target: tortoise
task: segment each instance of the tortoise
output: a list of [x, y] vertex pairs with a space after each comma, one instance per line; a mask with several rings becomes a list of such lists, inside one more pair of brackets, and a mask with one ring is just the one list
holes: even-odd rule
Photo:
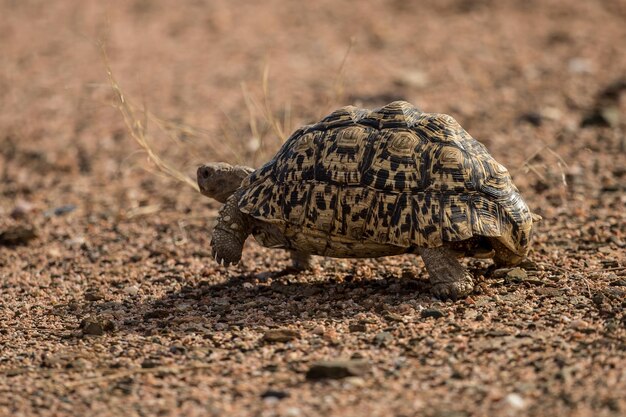
[[291, 250], [294, 269], [311, 269], [311, 255], [347, 258], [377, 257], [413, 253], [422, 257], [432, 285], [431, 293], [441, 298], [455, 298], [469, 294], [473, 288], [473, 278], [456, 259], [465, 256], [483, 258], [492, 257], [497, 266], [511, 266], [520, 263], [529, 251], [533, 222], [540, 218], [531, 213], [511, 179], [509, 172], [489, 154], [484, 145], [473, 138], [449, 115], [423, 112], [406, 101], [396, 101], [372, 111], [351, 106], [340, 108], [318, 122], [297, 129], [269, 162], [258, 169], [221, 163], [209, 163], [198, 168], [197, 179], [202, 193], [223, 203], [213, 232], [211, 244], [214, 258], [226, 266], [240, 262], [244, 242], [251, 233], [262, 246]]

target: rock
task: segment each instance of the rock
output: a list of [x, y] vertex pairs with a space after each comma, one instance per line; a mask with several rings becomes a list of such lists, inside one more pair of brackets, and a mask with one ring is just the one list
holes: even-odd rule
[[541, 125], [543, 121], [543, 115], [537, 112], [528, 112], [521, 114], [518, 118], [518, 122], [523, 123], [527, 123], [533, 126], [537, 127], [541, 126]]
[[126, 287], [123, 290], [125, 293], [131, 296], [136, 296], [139, 292], [139, 287], [138, 287], [135, 285], [130, 285]]
[[267, 343], [283, 343], [291, 341], [300, 338], [301, 336], [299, 332], [295, 330], [284, 328], [286, 329], [271, 329], [265, 332], [263, 336], [262, 340]]
[[528, 277], [526, 271], [520, 268], [514, 268], [507, 272], [505, 276], [505, 280], [514, 283], [518, 283], [523, 281], [527, 279]]
[[364, 387], [366, 383], [365, 379], [362, 378], [362, 377], [357, 377], [353, 376], [345, 378], [345, 383], [355, 387]]
[[160, 361], [153, 359], [145, 359], [141, 364], [141, 368], [147, 369], [154, 368], [161, 366], [161, 365]]
[[537, 263], [530, 260], [526, 259], [519, 264], [518, 267], [523, 269], [526, 270], [534, 271], [539, 270], [539, 266]]
[[421, 317], [424, 318], [429, 318], [431, 317], [437, 319], [445, 316], [445, 313], [437, 309], [423, 309], [421, 313]]
[[562, 291], [558, 288], [548, 287], [540, 287], [535, 290], [536, 294], [547, 297], [555, 297], [560, 295]]
[[334, 328], [330, 328], [326, 330], [322, 336], [323, 339], [328, 342], [334, 345], [340, 344], [339, 343], [339, 335], [335, 329]]
[[607, 127], [616, 127], [619, 125], [620, 117], [619, 109], [613, 106], [607, 106], [595, 110], [589, 114], [585, 116], [581, 122], [581, 127], [585, 128], [586, 127], [594, 126]]
[[370, 365], [366, 361], [360, 360], [333, 360], [331, 361], [321, 361], [313, 363], [306, 374], [306, 379], [312, 380], [327, 379], [339, 379], [354, 376], [361, 376], [370, 370]]
[[68, 204], [66, 205], [60, 206], [47, 211], [44, 214], [45, 217], [51, 217], [52, 215], [57, 216], [59, 216], [73, 212], [76, 208], [76, 206], [72, 204]]
[[401, 275], [402, 279], [404, 280], [408, 280], [408, 281], [417, 279], [416, 271], [413, 269], [406, 269], [406, 268], [402, 270]]
[[525, 270], [519, 267], [514, 268], [502, 268], [494, 270], [491, 275], [494, 278], [503, 278], [507, 281], [514, 282], [521, 282], [527, 279], [527, 274]]
[[575, 74], [580, 74], [591, 73], [593, 68], [592, 69], [592, 64], [590, 60], [579, 57], [569, 59], [568, 64], [568, 69], [570, 73]]
[[265, 399], [268, 398], [274, 398], [280, 400], [289, 397], [289, 393], [284, 391], [274, 390], [269, 389], [261, 394], [261, 398]]
[[15, 219], [21, 219], [26, 218], [29, 213], [33, 210], [33, 205], [25, 200], [18, 200], [15, 205], [10, 214], [11, 217]]
[[104, 295], [96, 289], [92, 289], [94, 290], [88, 290], [84, 295], [85, 300], [88, 301], [98, 301], [104, 299]]
[[577, 319], [570, 322], [569, 325], [570, 328], [581, 331], [587, 329], [590, 325], [585, 321], [581, 319]]
[[373, 342], [376, 346], [383, 346], [387, 344], [387, 342], [393, 341], [393, 337], [391, 333], [383, 331], [379, 333], [374, 337]]
[[143, 315], [144, 320], [163, 318], [164, 318], [170, 315], [170, 311], [163, 309], [157, 309], [147, 312]]
[[187, 350], [186, 348], [187, 347], [176, 345], [169, 347], [169, 352], [173, 354], [185, 354]]
[[366, 332], [367, 330], [367, 325], [364, 323], [356, 323], [354, 324], [350, 324], [349, 327], [349, 332], [351, 333]]
[[506, 405], [513, 409], [518, 410], [524, 409], [526, 406], [526, 400], [518, 394], [516, 393], [509, 393], [503, 400]]
[[392, 312], [386, 311], [388, 312], [385, 312], [383, 317], [388, 321], [395, 322], [404, 322], [404, 317], [401, 315]]
[[290, 407], [286, 409], [285, 414], [286, 417], [299, 417], [302, 415], [302, 411], [299, 408], [295, 407]]
[[84, 247], [88, 247], [87, 239], [83, 236], [76, 236], [72, 238], [65, 241], [65, 242], [70, 248], [74, 249]]
[[563, 115], [560, 109], [556, 107], [546, 107], [542, 109], [541, 113], [540, 113], [543, 118], [550, 120], [557, 121], [561, 119]]
[[36, 232], [32, 226], [16, 225], [14, 226], [10, 226], [0, 231], [0, 246], [11, 246], [24, 245], [37, 236]]
[[418, 70], [409, 70], [411, 71], [406, 71], [398, 75], [394, 80], [395, 84], [401, 87], [407, 87], [420, 88], [424, 87], [428, 85], [428, 78], [427, 74], [422, 71]]
[[320, 325], [317, 325], [311, 332], [312, 334], [317, 335], [323, 335], [325, 332], [325, 327]]
[[223, 331], [227, 329], [228, 329], [228, 325], [225, 323], [221, 323], [217, 322], [219, 323], [215, 323], [214, 328], [217, 331]]
[[84, 335], [102, 335], [106, 332], [109, 332], [115, 330], [115, 325], [111, 320], [97, 317], [90, 316], [82, 320], [79, 327]]

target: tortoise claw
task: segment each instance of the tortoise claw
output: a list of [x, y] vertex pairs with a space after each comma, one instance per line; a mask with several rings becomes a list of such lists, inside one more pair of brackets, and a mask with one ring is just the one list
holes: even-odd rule
[[471, 293], [474, 287], [472, 278], [466, 274], [463, 280], [448, 282], [442, 282], [434, 283], [431, 288], [431, 293], [436, 297], [443, 300], [450, 299], [455, 301]]

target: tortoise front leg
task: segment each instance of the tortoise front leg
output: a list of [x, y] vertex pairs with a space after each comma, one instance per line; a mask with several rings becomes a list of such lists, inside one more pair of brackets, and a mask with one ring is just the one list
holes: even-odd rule
[[224, 205], [220, 210], [216, 225], [213, 231], [211, 243], [213, 256], [217, 262], [226, 266], [238, 263], [241, 259], [244, 242], [250, 233], [250, 227], [247, 215], [241, 212], [238, 207], [238, 202], [240, 195], [239, 191], [229, 197]]
[[459, 262], [454, 252], [445, 247], [440, 247], [436, 248], [420, 248], [419, 252], [426, 266], [432, 286], [431, 291], [436, 297], [444, 299], [449, 298], [455, 299], [467, 295], [472, 291], [474, 286], [472, 277], [463, 267]]

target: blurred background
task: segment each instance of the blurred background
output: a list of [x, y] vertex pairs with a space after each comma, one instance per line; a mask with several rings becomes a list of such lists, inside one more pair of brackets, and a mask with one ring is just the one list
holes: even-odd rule
[[[1, 23], [0, 106], [0, 129], [6, 164], [8, 150], [17, 147], [53, 170], [73, 173], [87, 162], [101, 180], [117, 172], [122, 158], [138, 148], [129, 139], [110, 87], [98, 43], [105, 45], [114, 74], [129, 99], [165, 121], [169, 129], [189, 127], [170, 134], [188, 142], [186, 149], [155, 142], [181, 165], [216, 159], [258, 164], [266, 159], [257, 148], [271, 155], [281, 141], [267, 123], [268, 115], [280, 123], [286, 135], [299, 125], [312, 122], [340, 105], [354, 104], [372, 108], [400, 98], [409, 101], [426, 111], [450, 113], [510, 168], [521, 168], [525, 160], [547, 144], [556, 150], [561, 142], [568, 144], [560, 156], [570, 159], [572, 171], [591, 169], [586, 161], [575, 161], [574, 142], [589, 145], [601, 152], [616, 145], [610, 136], [606, 142], [585, 143], [588, 132], [579, 129], [584, 119], [600, 111], [592, 125], [622, 126], [619, 89], [607, 103], [597, 103], [605, 90], [624, 82], [625, 3], [621, 1], [522, 1], [456, 0], [434, 1], [374, 1], [363, 4], [319, 1], [309, 4], [293, 1], [182, 1], [175, 4], [159, 0], [59, 2], [17, 1], [3, 0]], [[37, 173], [26, 162], [11, 169], [11, 178], [34, 185]], [[126, 169], [136, 167], [140, 154], [124, 159]], [[149, 124], [150, 134], [159, 140], [157, 125]]]

